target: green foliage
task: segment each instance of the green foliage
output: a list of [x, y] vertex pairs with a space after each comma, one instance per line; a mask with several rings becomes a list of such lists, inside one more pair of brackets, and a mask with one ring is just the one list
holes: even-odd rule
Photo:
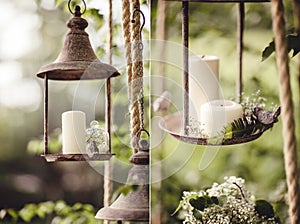
[[[293, 57], [299, 53], [300, 51], [300, 36], [298, 35], [292, 34], [288, 34], [286, 38], [287, 38], [288, 48], [288, 52], [293, 51], [292, 56]], [[262, 55], [262, 61], [266, 60], [274, 51], [275, 53], [275, 43], [273, 39], [272, 43], [271, 41], [268, 46], [263, 50]]]
[[[50, 134], [48, 140], [48, 149], [50, 153], [56, 153], [60, 151], [62, 147], [61, 136], [61, 129], [56, 129], [51, 133]], [[39, 155], [43, 153], [44, 151], [44, 142], [42, 139], [38, 138], [33, 138], [35, 139], [30, 140], [27, 145], [27, 152], [30, 154]]]
[[230, 139], [236, 137], [245, 137], [254, 133], [257, 133], [263, 131], [263, 125], [257, 121], [254, 116], [250, 116], [248, 120], [246, 117], [243, 117], [233, 121], [233, 122], [226, 126], [225, 131], [224, 139]]
[[95, 224], [99, 222], [94, 218], [96, 210], [92, 205], [88, 204], [75, 203], [74, 205], [67, 205], [65, 201], [60, 200], [56, 202], [49, 201], [43, 202], [36, 204], [33, 203], [27, 204], [21, 209], [17, 211], [13, 209], [2, 209], [0, 213], [0, 217], [1, 223], [11, 223], [9, 224], [18, 223], [41, 223], [62, 224], [66, 223], [87, 224]]
[[274, 214], [274, 210], [271, 204], [265, 200], [256, 200], [255, 203], [255, 209], [260, 216], [265, 216], [263, 217], [269, 218], [274, 217], [275, 213]]
[[201, 211], [204, 211], [204, 209], [212, 205], [218, 205], [219, 203], [219, 202], [218, 198], [214, 196], [212, 197], [211, 197], [207, 195], [203, 195], [203, 196], [197, 198], [193, 198], [189, 200], [189, 203], [195, 208]]
[[128, 184], [124, 185], [123, 185], [119, 187], [115, 193], [115, 197], [120, 194], [123, 194], [125, 197], [129, 192], [133, 191], [137, 191], [139, 189], [140, 185], [133, 185], [135, 184], [131, 185]]
[[84, 16], [88, 17], [89, 18], [93, 19], [96, 25], [96, 27], [95, 27], [97, 30], [101, 28], [103, 25], [104, 21], [103, 14], [100, 14], [98, 9], [92, 8], [89, 9], [88, 8], [84, 14]]

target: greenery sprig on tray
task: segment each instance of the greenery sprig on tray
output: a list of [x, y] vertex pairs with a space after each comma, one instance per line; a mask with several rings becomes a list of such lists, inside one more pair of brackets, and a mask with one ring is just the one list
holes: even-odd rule
[[243, 117], [234, 121], [225, 127], [224, 140], [233, 138], [238, 137], [244, 137], [248, 135], [252, 135], [254, 134], [261, 133], [273, 127], [273, 124], [277, 122], [278, 121], [278, 117], [280, 114], [280, 107], [279, 107], [273, 112], [266, 110], [263, 109], [259, 107], [255, 107], [252, 114], [248, 115], [246, 115]]
[[232, 176], [230, 177], [225, 177], [225, 182], [221, 184], [214, 183], [211, 188], [197, 192], [191, 192], [187, 191], [183, 192], [182, 200], [173, 215], [180, 211], [184, 216], [183, 224], [244, 224], [276, 224], [280, 223], [280, 219], [274, 215], [275, 213], [271, 204], [264, 200], [255, 200], [255, 196], [250, 193], [246, 188], [244, 179]]

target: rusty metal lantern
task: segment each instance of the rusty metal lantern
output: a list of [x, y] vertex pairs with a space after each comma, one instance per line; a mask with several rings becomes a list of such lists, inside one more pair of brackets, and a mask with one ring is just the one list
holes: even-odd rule
[[138, 222], [149, 221], [149, 143], [145, 140], [139, 140], [139, 151], [130, 158], [130, 162], [134, 165], [129, 171], [127, 181], [127, 185], [139, 185], [138, 190], [132, 190], [126, 195], [121, 194], [109, 207], [105, 207], [99, 210], [94, 218], [105, 220], [122, 222], [123, 221], [133, 221]]
[[[70, 30], [66, 36], [62, 51], [53, 63], [41, 67], [36, 76], [44, 79], [44, 155], [43, 155], [48, 162], [63, 161], [72, 161], [95, 160], [107, 160], [111, 158], [111, 153], [107, 154], [96, 154], [91, 158], [85, 154], [48, 154], [48, 80], [68, 81], [77, 80], [104, 79], [108, 80], [121, 74], [113, 66], [101, 62], [97, 57], [92, 49], [88, 34], [84, 31], [88, 25], [87, 21], [80, 16], [86, 11], [86, 5], [84, 1], [84, 9], [82, 13], [80, 6], [76, 5], [74, 13], [71, 9], [69, 0], [68, 5], [69, 9], [73, 16], [68, 22], [67, 25]], [[108, 90], [106, 94], [110, 97], [110, 91]], [[105, 115], [111, 117], [110, 111]], [[106, 104], [106, 107], [111, 106]]]

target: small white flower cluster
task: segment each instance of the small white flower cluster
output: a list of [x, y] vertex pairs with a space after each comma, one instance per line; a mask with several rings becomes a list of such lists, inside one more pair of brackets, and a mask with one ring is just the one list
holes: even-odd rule
[[243, 102], [241, 104], [243, 107], [245, 115], [251, 115], [253, 112], [255, 107], [259, 107], [264, 109], [266, 105], [267, 99], [261, 96], [261, 91], [259, 90], [254, 93], [251, 94], [251, 96], [244, 96], [243, 98]]
[[[252, 224], [256, 223], [265, 224], [275, 224], [277, 223], [274, 217], [270, 218], [263, 217], [258, 214], [255, 209], [255, 197], [251, 193], [246, 190], [244, 183], [245, 183], [244, 179], [232, 176], [230, 177], [225, 177], [225, 182], [221, 184], [214, 183], [211, 188], [204, 191], [196, 192], [183, 192], [182, 208], [185, 212], [185, 218], [182, 224]], [[214, 197], [218, 199], [218, 203], [213, 203], [205, 207], [202, 212], [196, 208], [191, 204], [191, 200], [199, 198], [200, 197], [207, 197], [211, 198]]]
[[93, 120], [90, 124], [90, 128], [87, 128], [86, 131], [87, 152], [87, 154], [91, 155], [99, 153], [107, 153], [109, 149], [108, 147], [108, 143], [109, 137], [107, 131], [106, 131], [100, 126], [98, 121]]
[[207, 138], [208, 136], [203, 133], [204, 129], [202, 124], [197, 119], [193, 117], [190, 117], [189, 124], [187, 127], [188, 132], [188, 136], [193, 137]]

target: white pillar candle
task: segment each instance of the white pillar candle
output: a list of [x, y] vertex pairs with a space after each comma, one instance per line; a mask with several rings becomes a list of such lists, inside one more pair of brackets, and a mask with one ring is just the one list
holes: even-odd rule
[[200, 111], [201, 111], [201, 115], [200, 120], [203, 130], [203, 134], [208, 135], [208, 137], [212, 137], [216, 136], [221, 133], [224, 130], [225, 126], [237, 119], [241, 118], [243, 115], [243, 110], [241, 105], [235, 102], [227, 100], [215, 100], [206, 103], [202, 105]]
[[85, 152], [86, 143], [85, 139], [86, 119], [85, 113], [81, 111], [67, 111], [62, 114], [62, 141], [63, 149], [62, 147], [63, 154], [80, 154]]
[[215, 56], [193, 56], [189, 58], [189, 86], [190, 104], [189, 108], [190, 114], [198, 120], [200, 119], [200, 109], [201, 105], [209, 101], [219, 99], [219, 58]]

